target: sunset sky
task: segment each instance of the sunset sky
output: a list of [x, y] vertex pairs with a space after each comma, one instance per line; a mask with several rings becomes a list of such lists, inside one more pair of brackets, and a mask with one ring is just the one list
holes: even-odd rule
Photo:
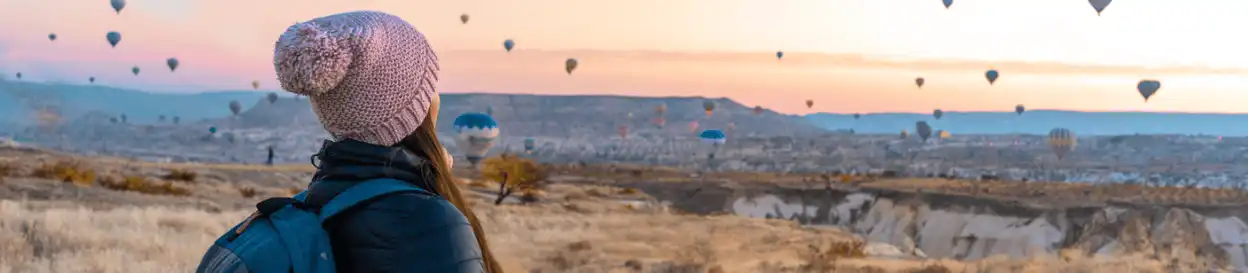
[[[1108, 111], [1248, 112], [1248, 40], [1241, 29], [1248, 24], [1248, 0], [1146, 0], [1114, 1], [1099, 18], [1086, 0], [957, 0], [947, 11], [939, 0], [363, 0], [131, 0], [119, 16], [112, 11], [107, 0], [65, 0], [43, 1], [0, 0], [0, 73], [11, 79], [16, 72], [23, 72], [24, 80], [83, 83], [92, 75], [102, 84], [159, 92], [188, 92], [249, 89], [251, 80], [260, 80], [262, 91], [278, 89], [272, 66], [273, 42], [292, 23], [334, 13], [355, 10], [379, 10], [401, 16], [427, 34], [442, 60], [441, 92], [469, 92], [728, 97], [748, 105], [758, 105], [788, 113], [833, 112], [930, 112], [934, 107], [950, 111], [1011, 111], [1017, 103], [1032, 109], [1062, 109]], [[1163, 88], [1147, 105], [1134, 89], [1142, 77], [1162, 80]], [[578, 58], [582, 66], [570, 76], [561, 70], [564, 58]], [[117, 48], [109, 48], [104, 34], [115, 29], [124, 36]], [[987, 84], [982, 73], [994, 67], [1003, 74], [994, 87]], [[163, 60], [176, 56], [182, 63], [175, 74], [168, 72]], [[500, 43], [509, 37], [517, 42], [515, 51], [505, 54]], [[925, 76], [927, 84], [918, 90], [913, 78]], [[464, 12], [471, 15], [469, 24], [461, 24], [457, 18]], [[136, 64], [144, 70], [136, 78], [128, 70]], [[802, 105], [807, 98], [816, 100], [813, 110]], [[786, 51], [784, 61], [774, 59], [777, 50]], [[46, 39], [49, 32], [59, 35], [55, 43]]]

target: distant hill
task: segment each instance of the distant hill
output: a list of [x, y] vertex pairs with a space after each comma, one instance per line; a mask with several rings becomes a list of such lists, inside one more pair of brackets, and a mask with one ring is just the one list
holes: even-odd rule
[[28, 81], [0, 80], [0, 124], [29, 125], [34, 122], [33, 114], [40, 109], [53, 108], [67, 119], [79, 117], [88, 113], [105, 113], [117, 116], [124, 114], [131, 123], [155, 123], [160, 115], [165, 115], [170, 118], [177, 115], [185, 122], [229, 116], [228, 101], [252, 102], [260, 99], [267, 93], [250, 91], [229, 91], [192, 94], [163, 94], [116, 88], [100, 85], [83, 85], [27, 82]]
[[1137, 112], [1090, 112], [1043, 110], [1030, 110], [1020, 116], [1012, 112], [945, 112], [941, 120], [936, 120], [929, 114], [901, 113], [887, 113], [863, 114], [857, 121], [849, 114], [818, 113], [805, 116], [811, 122], [826, 129], [852, 129], [861, 133], [897, 133], [904, 129], [913, 132], [916, 121], [926, 121], [935, 129], [943, 129], [958, 134], [1009, 134], [1013, 133], [1044, 134], [1056, 127], [1068, 128], [1079, 135], [1169, 134], [1201, 134], [1225, 136], [1248, 136], [1248, 114], [1177, 113]]
[[[689, 123], [698, 122], [698, 129], [728, 129], [731, 123], [738, 135], [802, 135], [827, 133], [802, 117], [767, 111], [754, 115], [751, 108], [726, 98], [714, 98], [717, 107], [710, 118], [704, 114], [702, 97], [644, 97], [569, 95], [487, 94], [443, 94], [439, 129], [449, 131], [456, 116], [469, 112], [492, 112], [503, 128], [503, 135], [560, 137], [575, 136], [615, 136], [619, 127], [627, 127], [630, 135], [690, 135]], [[293, 126], [319, 126], [306, 98], [298, 98], [282, 93], [282, 97], [273, 104], [263, 99], [268, 92], [238, 91], [212, 92], [193, 94], [162, 94], [102, 86], [0, 81], [0, 132], [7, 125], [33, 125], [38, 110], [53, 106], [65, 120], [73, 120], [88, 114], [93, 116], [126, 114], [130, 123], [143, 124], [156, 123], [160, 115], [181, 117], [183, 124], [200, 124], [241, 128]], [[662, 128], [653, 123], [658, 105], [666, 105], [665, 124]], [[232, 117], [227, 106], [232, 99], [241, 102], [244, 109], [237, 117]]]
[[[800, 117], [767, 111], [754, 115], [751, 108], [731, 100], [722, 98], [714, 99], [716, 107], [711, 117], [707, 118], [702, 105], [704, 97], [662, 97], [658, 98], [615, 96], [576, 95], [486, 94], [470, 93], [466, 94], [443, 94], [438, 129], [450, 131], [455, 117], [467, 112], [490, 112], [501, 125], [503, 135], [560, 137], [573, 136], [615, 136], [620, 126], [627, 127], [630, 135], [690, 135], [689, 123], [698, 121], [698, 129], [728, 129], [730, 122], [738, 134], [764, 135], [817, 134], [825, 132]], [[275, 103], [259, 102], [241, 114], [235, 124], [242, 127], [271, 126], [282, 124], [316, 124], [316, 119], [306, 99], [282, 99]], [[666, 104], [667, 110], [663, 117], [666, 124], [661, 128], [653, 122], [656, 116], [655, 107]]]

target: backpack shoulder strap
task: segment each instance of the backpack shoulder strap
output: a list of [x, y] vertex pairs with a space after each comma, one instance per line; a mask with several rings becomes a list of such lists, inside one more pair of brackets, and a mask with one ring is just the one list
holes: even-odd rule
[[405, 192], [417, 192], [431, 194], [427, 191], [410, 183], [399, 180], [387, 178], [382, 178], [359, 182], [337, 195], [320, 209], [319, 218], [322, 223], [332, 217], [363, 202], [377, 197], [394, 193]]

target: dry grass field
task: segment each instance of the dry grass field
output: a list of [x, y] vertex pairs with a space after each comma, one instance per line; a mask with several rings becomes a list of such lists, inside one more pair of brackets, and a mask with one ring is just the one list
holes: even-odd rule
[[[459, 170], [485, 225], [494, 248], [508, 272], [866, 272], [943, 273], [970, 272], [1184, 272], [1141, 257], [1085, 259], [1075, 253], [1061, 257], [1023, 260], [993, 259], [971, 262], [894, 259], [867, 256], [872, 246], [839, 229], [800, 226], [791, 221], [751, 219], [727, 215], [698, 216], [670, 210], [649, 196], [628, 189], [587, 185], [555, 184], [524, 194], [529, 202], [510, 201], [498, 206], [492, 204], [494, 186], [465, 170]], [[44, 152], [0, 148], [0, 273], [39, 272], [191, 272], [205, 249], [219, 234], [248, 215], [250, 206], [264, 197], [290, 194], [309, 180], [310, 168], [291, 166], [242, 166], [140, 163], [116, 159], [81, 158]], [[575, 168], [552, 168], [552, 175], [574, 175], [594, 179], [689, 180], [690, 174], [674, 170], [643, 170], [641, 174], [624, 169], [588, 166]], [[781, 183], [800, 183], [805, 177], [764, 174], [711, 174], [698, 179], [775, 179]]]

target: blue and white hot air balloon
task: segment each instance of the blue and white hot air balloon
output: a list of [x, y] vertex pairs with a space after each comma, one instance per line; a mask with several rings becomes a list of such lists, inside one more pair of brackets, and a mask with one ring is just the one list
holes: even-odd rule
[[535, 149], [536, 143], [534, 139], [532, 138], [526, 138], [523, 143], [524, 149], [527, 155], [528, 154], [532, 154], [533, 150]]
[[707, 145], [709, 147], [708, 154], [708, 159], [713, 159], [715, 154], [719, 147], [723, 145], [726, 141], [726, 137], [725, 133], [720, 130], [716, 129], [708, 129], [700, 133], [699, 137], [702, 143]]
[[499, 133], [498, 123], [489, 115], [482, 113], [473, 112], [463, 114], [454, 119], [453, 126], [457, 134], [456, 138], [457, 144], [471, 164], [476, 165], [488, 152], [492, 148]]

